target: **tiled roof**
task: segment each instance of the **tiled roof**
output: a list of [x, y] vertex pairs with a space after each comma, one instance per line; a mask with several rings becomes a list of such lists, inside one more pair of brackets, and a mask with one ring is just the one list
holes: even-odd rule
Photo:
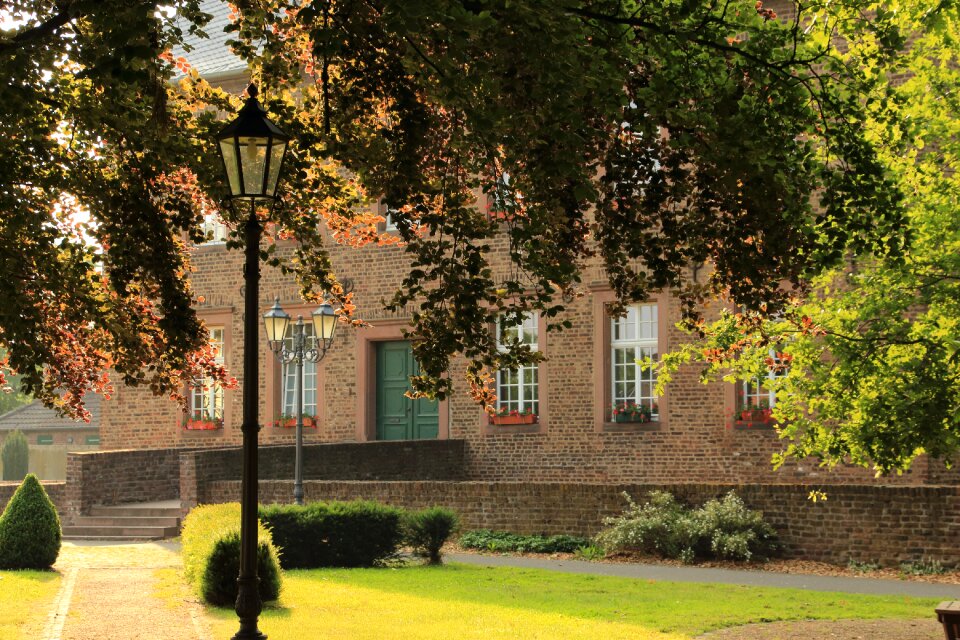
[[182, 56], [197, 70], [200, 75], [206, 77], [236, 73], [243, 74], [247, 68], [246, 63], [232, 52], [226, 41], [235, 38], [236, 34], [223, 32], [230, 23], [229, 17], [230, 9], [224, 0], [202, 0], [201, 5], [202, 11], [214, 17], [202, 28], [208, 37], [201, 38], [187, 34], [187, 23], [180, 25], [184, 32], [184, 40], [192, 46], [190, 53], [177, 46], [171, 51], [175, 58]]
[[91, 415], [91, 422], [75, 421], [58, 416], [55, 411], [46, 407], [39, 401], [35, 401], [0, 415], [0, 431], [10, 431], [16, 429], [31, 431], [47, 429], [84, 429], [99, 428], [100, 416], [101, 396], [96, 394], [88, 394], [85, 398], [85, 404]]

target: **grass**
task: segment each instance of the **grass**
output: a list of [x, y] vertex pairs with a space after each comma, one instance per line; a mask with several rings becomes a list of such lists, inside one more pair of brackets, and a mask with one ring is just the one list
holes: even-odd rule
[[0, 571], [0, 637], [4, 640], [25, 640], [39, 637], [53, 601], [56, 596], [60, 583], [60, 574], [50, 571]]
[[[287, 571], [279, 607], [264, 609], [260, 628], [273, 640], [321, 638], [440, 640], [450, 638], [537, 640], [560, 639], [592, 639], [679, 640], [718, 628], [767, 621], [813, 619], [929, 618], [937, 600], [902, 597], [885, 597], [725, 585], [662, 582], [511, 568], [491, 568], [452, 564], [440, 567], [410, 567], [389, 569]], [[229, 638], [236, 630], [235, 614], [229, 609], [210, 609], [216, 638]]]

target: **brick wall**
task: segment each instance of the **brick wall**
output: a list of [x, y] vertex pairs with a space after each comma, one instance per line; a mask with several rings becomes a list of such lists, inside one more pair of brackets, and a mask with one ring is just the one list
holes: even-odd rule
[[[948, 565], [960, 564], [960, 549], [955, 542], [960, 531], [960, 488], [939, 486], [916, 487], [845, 485], [821, 486], [828, 495], [827, 501], [813, 503], [808, 500], [808, 487], [784, 484], [748, 485], [722, 484], [678, 484], [674, 485], [489, 482], [363, 482], [305, 481], [306, 500], [330, 500], [371, 499], [412, 509], [441, 504], [459, 512], [465, 529], [488, 528], [527, 533], [566, 533], [593, 535], [600, 529], [603, 517], [619, 514], [625, 505], [620, 493], [625, 491], [639, 499], [652, 489], [666, 489], [694, 505], [734, 489], [751, 508], [762, 510], [766, 519], [779, 531], [787, 556], [845, 564], [850, 559], [894, 565], [906, 561], [932, 557]], [[261, 503], [291, 502], [292, 483], [288, 481], [267, 481], [260, 484]], [[208, 496], [212, 503], [239, 500], [239, 482], [221, 481], [210, 484]]]
[[180, 483], [180, 457], [182, 449], [153, 449], [149, 450], [126, 450], [68, 453], [65, 495], [65, 511], [68, 518], [88, 513], [90, 506], [168, 500], [178, 498]]
[[[41, 483], [51, 500], [62, 515], [65, 502], [65, 482], [60, 482], [42, 481]], [[0, 484], [0, 513], [4, 508], [20, 484], [19, 482], [14, 482], [2, 481]]]
[[[336, 480], [457, 480], [462, 478], [464, 449], [464, 442], [455, 440], [429, 441], [348, 443], [304, 446], [303, 456], [303, 475], [305, 479]], [[242, 468], [242, 448], [213, 450], [196, 450], [180, 454], [181, 473], [179, 491], [182, 507], [187, 510], [198, 503], [212, 502], [208, 491], [212, 483], [222, 480], [239, 480]], [[261, 481], [275, 479], [292, 479], [294, 472], [295, 448], [288, 446], [270, 446], [259, 449], [258, 471]]]

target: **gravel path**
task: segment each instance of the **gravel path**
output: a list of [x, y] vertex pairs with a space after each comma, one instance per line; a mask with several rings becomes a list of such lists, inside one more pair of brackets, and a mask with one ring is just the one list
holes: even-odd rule
[[57, 605], [68, 613], [56, 623], [49, 626], [45, 640], [155, 640], [162, 637], [166, 640], [210, 640], [210, 632], [203, 620], [200, 607], [185, 589], [172, 602], [158, 598], [155, 571], [160, 568], [179, 567], [180, 561], [173, 545], [162, 543], [122, 545], [98, 543], [65, 543], [55, 568], [66, 573], [75, 573], [75, 583], [71, 592], [60, 593]]
[[917, 620], [868, 620], [784, 622], [749, 625], [722, 630], [698, 636], [705, 640], [943, 640], [944, 636], [942, 626], [934, 619]]

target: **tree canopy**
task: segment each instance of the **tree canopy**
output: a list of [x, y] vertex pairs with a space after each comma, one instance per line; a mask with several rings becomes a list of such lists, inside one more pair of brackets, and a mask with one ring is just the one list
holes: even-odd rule
[[[600, 260], [621, 303], [670, 287], [681, 295], [690, 324], [702, 331], [698, 303], [720, 293], [749, 309], [782, 310], [796, 291], [855, 255], [899, 266], [908, 240], [904, 196], [876, 132], [902, 115], [883, 106], [894, 98], [880, 67], [896, 57], [910, 32], [878, 2], [788, 3], [794, 15], [782, 16], [754, 1], [640, 3], [606, 0], [343, 0], [246, 0], [235, 3], [235, 49], [248, 60], [272, 118], [295, 136], [278, 206], [261, 212], [271, 235], [298, 239], [295, 257], [282, 265], [299, 278], [305, 298], [334, 297], [354, 323], [363, 319], [331, 269], [328, 243], [385, 242], [366, 203], [380, 196], [396, 208], [393, 218], [412, 264], [391, 306], [412, 304], [414, 349], [422, 368], [414, 389], [431, 397], [450, 394], [449, 363], [455, 353], [468, 357], [470, 385], [477, 399], [489, 402], [488, 371], [538, 357], [521, 347], [501, 352], [487, 329], [498, 314], [538, 310], [560, 329], [565, 301], [576, 295], [586, 261]], [[183, 236], [199, 239], [202, 214], [216, 209], [232, 225], [245, 215], [228, 207], [212, 140], [220, 111], [235, 112], [240, 100], [212, 86], [168, 52], [189, 33], [201, 33], [207, 18], [196, 0], [168, 2], [13, 0], [1, 6], [20, 22], [0, 35], [1, 96], [11, 113], [0, 124], [6, 144], [0, 151], [0, 246], [4, 250], [0, 342], [27, 390], [49, 401], [63, 388], [73, 411], [86, 388], [105, 388], [110, 366], [128, 383], [149, 383], [157, 392], [177, 394], [182, 377], [199, 368], [224, 377], [202, 350], [203, 335], [193, 310]], [[490, 246], [505, 235], [512, 266], [507, 277], [493, 271]], [[501, 212], [493, 217], [476, 205], [479, 193], [491, 194]], [[279, 263], [282, 257], [267, 243], [263, 259]], [[706, 281], [693, 277], [705, 263]]]
[[[813, 279], [807, 296], [796, 297], [779, 318], [753, 313], [728, 313], [705, 329], [703, 338], [667, 359], [666, 377], [683, 361], [706, 360], [705, 375], [741, 379], [763, 376], [769, 367], [785, 367], [779, 379], [770, 383], [778, 394], [774, 413], [789, 441], [778, 462], [789, 456], [819, 455], [826, 465], [846, 461], [873, 467], [880, 473], [903, 471], [923, 452], [950, 464], [955, 460], [960, 440], [960, 220], [960, 123], [956, 87], [960, 85], [960, 12], [955, 4], [932, 8], [923, 3], [899, 3], [894, 23], [900, 32], [914, 34], [910, 47], [895, 58], [878, 60], [864, 68], [890, 81], [881, 101], [868, 103], [871, 110], [863, 125], [876, 147], [879, 158], [901, 186], [907, 215], [905, 232], [913, 241], [901, 260], [850, 254], [847, 261]], [[852, 63], [870, 58], [872, 44], [868, 38], [851, 47], [844, 56]]]

